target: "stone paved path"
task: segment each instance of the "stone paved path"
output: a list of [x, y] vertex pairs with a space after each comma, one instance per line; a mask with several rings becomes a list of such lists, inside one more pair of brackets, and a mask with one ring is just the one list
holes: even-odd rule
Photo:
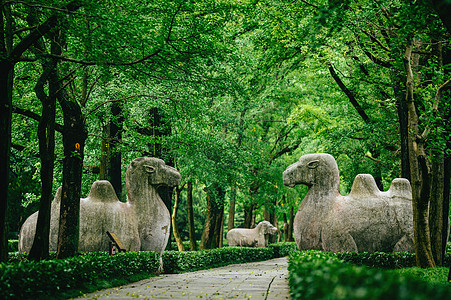
[[287, 258], [278, 258], [267, 261], [251, 263], [231, 265], [213, 269], [180, 274], [165, 274], [147, 279], [124, 286], [108, 289], [85, 295], [77, 299], [200, 299], [290, 299], [287, 277], [288, 276], [287, 265]]

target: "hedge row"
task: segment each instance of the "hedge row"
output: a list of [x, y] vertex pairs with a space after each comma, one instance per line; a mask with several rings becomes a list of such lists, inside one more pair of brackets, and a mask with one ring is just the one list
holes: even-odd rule
[[[416, 265], [415, 253], [406, 252], [388, 253], [381, 252], [369, 253], [360, 253], [351, 252], [347, 253], [335, 253], [331, 255], [336, 256], [346, 262], [358, 265], [364, 265], [369, 267], [385, 269], [395, 269], [402, 268], [415, 267]], [[451, 252], [447, 252], [444, 257], [443, 266], [451, 266]]]
[[280, 243], [272, 244], [265, 248], [227, 247], [209, 250], [199, 251], [187, 251], [183, 252], [173, 251], [165, 251], [163, 254], [164, 273], [179, 273], [215, 267], [235, 263], [241, 263], [255, 261], [267, 260], [273, 258], [288, 256], [292, 252], [297, 251], [297, 245], [293, 242], [282, 242]]
[[[394, 273], [385, 271], [381, 269], [369, 268], [365, 266], [357, 266], [339, 258], [349, 254], [337, 255], [329, 252], [313, 251], [302, 251], [294, 252], [290, 255], [289, 262], [289, 282], [292, 299], [402, 299], [426, 299], [431, 300], [438, 299], [451, 299], [451, 291], [448, 286], [442, 285], [431, 285], [426, 282], [409, 277], [400, 276]], [[385, 255], [379, 255], [380, 258]]]
[[[111, 256], [105, 252], [83, 253], [76, 257], [65, 259], [55, 259], [38, 262], [27, 261], [25, 254], [11, 254], [9, 263], [0, 264], [0, 299], [61, 298], [61, 295], [76, 291], [72, 296], [80, 295], [80, 292], [88, 292], [109, 286], [113, 283], [135, 278], [156, 274], [159, 264], [158, 253], [143, 251], [121, 253]], [[280, 255], [287, 255], [296, 249], [295, 243], [281, 243], [271, 245], [266, 248], [252, 248], [230, 247], [209, 250], [180, 252], [176, 251], [164, 251], [163, 256], [164, 273], [178, 273], [214, 267], [234, 263], [239, 263], [271, 259]], [[50, 257], [55, 257], [53, 252]]]
[[17, 298], [17, 299], [28, 298], [43, 298], [54, 297], [64, 291], [78, 289], [83, 289], [90, 285], [95, 285], [104, 280], [110, 280], [134, 275], [137, 270], [142, 273], [150, 274], [155, 273], [159, 266], [157, 254], [152, 252], [129, 252], [112, 256], [93, 254], [86, 254], [71, 258], [48, 260], [39, 262], [27, 261], [16, 263], [0, 264], [0, 299]]

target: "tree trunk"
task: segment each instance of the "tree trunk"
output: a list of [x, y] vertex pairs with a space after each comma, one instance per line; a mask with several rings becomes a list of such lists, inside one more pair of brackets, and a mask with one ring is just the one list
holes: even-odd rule
[[[274, 226], [277, 227], [275, 208], [276, 203], [270, 203], [268, 206], [270, 207], [265, 206], [264, 215], [264, 219], [269, 222]], [[277, 240], [277, 235], [272, 235], [268, 236], [268, 243], [275, 243]]]
[[174, 194], [173, 192], [174, 198], [173, 207], [171, 219], [173, 233], [178, 249], [178, 251], [185, 251], [181, 237], [178, 229], [176, 220], [177, 218], [178, 207], [180, 196], [180, 191], [178, 187], [177, 188], [176, 186]]
[[121, 156], [121, 152], [117, 150], [122, 138], [123, 122], [122, 109], [120, 103], [114, 102], [111, 108], [111, 120], [104, 126], [103, 130], [102, 151], [100, 169], [100, 180], [108, 180], [114, 188], [119, 199], [122, 199], [122, 179]]
[[207, 215], [201, 239], [199, 250], [212, 249], [211, 244], [212, 236], [214, 231], [215, 211], [215, 204], [212, 202], [211, 197], [209, 193], [208, 192], [206, 196], [207, 198]]
[[193, 186], [191, 181], [188, 182], [187, 195], [187, 203], [188, 223], [189, 234], [190, 246], [190, 250], [193, 251], [197, 251], [197, 243], [195, 235], [194, 219], [193, 206]]
[[111, 166], [110, 161], [111, 157], [110, 132], [110, 122], [107, 122], [109, 123], [103, 125], [102, 132], [101, 154], [100, 163], [99, 180], [109, 180], [110, 178], [111, 170]]
[[207, 215], [206, 222], [201, 239], [200, 250], [216, 248], [220, 246], [221, 234], [221, 229], [223, 221], [224, 208], [221, 204], [224, 200], [225, 193], [222, 188], [218, 187], [214, 187], [215, 191], [213, 191], [206, 189], [207, 197]]
[[228, 231], [229, 231], [234, 228], [235, 209], [236, 201], [236, 186], [237, 185], [233, 184], [231, 190], [230, 201], [230, 205], [228, 219]]
[[9, 174], [10, 164], [11, 127], [12, 113], [12, 98], [13, 68], [13, 64], [6, 60], [1, 60], [0, 63], [0, 175], [1, 173], [0, 196], [0, 262], [3, 262], [7, 260], [8, 252], [8, 233], [7, 218]]
[[63, 178], [61, 202], [57, 258], [65, 258], [76, 255], [78, 250], [79, 236], [79, 220], [81, 191], [82, 169], [83, 165], [85, 141], [87, 137], [87, 134], [81, 109], [75, 101], [65, 99], [60, 101], [64, 117], [63, 140], [64, 153], [63, 168]]
[[438, 157], [433, 160], [431, 169], [432, 173], [431, 182], [431, 202], [429, 208], [429, 218], [431, 241], [431, 249], [436, 266], [441, 266], [443, 263], [444, 253], [442, 253], [442, 244], [443, 230], [448, 231], [443, 226], [444, 198], [444, 161], [443, 157], [438, 159]]
[[223, 209], [218, 209], [215, 222], [214, 239], [213, 243], [215, 246], [215, 248], [219, 248], [223, 247], [223, 242], [224, 214], [224, 209], [222, 208]]
[[294, 241], [293, 233], [294, 225], [294, 219], [295, 217], [294, 208], [295, 207], [291, 206], [289, 216], [289, 221], [288, 226], [289, 224], [288, 231], [288, 241]]
[[112, 140], [110, 150], [111, 150], [110, 169], [111, 170], [110, 177], [110, 181], [114, 188], [119, 199], [122, 199], [122, 163], [121, 152], [119, 149], [119, 145], [122, 140], [122, 135], [124, 118], [122, 112], [122, 107], [120, 102], [114, 102], [111, 107], [111, 111], [113, 119], [110, 126], [110, 132]]
[[[36, 231], [32, 247], [28, 258], [37, 261], [48, 258], [49, 254], [49, 241], [50, 227], [51, 209], [53, 181], [55, 141], [55, 124], [56, 102], [56, 96], [60, 87], [58, 82], [57, 67], [57, 60], [53, 59], [49, 59], [44, 63], [43, 72], [36, 85], [35, 92], [42, 104], [42, 112], [38, 127], [39, 148], [39, 152], [41, 163], [41, 170], [40, 174], [41, 180], [41, 195], [39, 211], [36, 227]], [[45, 93], [44, 86], [46, 81], [48, 81], [49, 87], [48, 97]], [[55, 41], [52, 37], [52, 51], [55, 47]]]
[[8, 215], [8, 196], [9, 182], [10, 160], [11, 132], [12, 110], [12, 93], [14, 73], [14, 60], [8, 58], [11, 54], [13, 45], [13, 23], [10, 5], [5, 5], [5, 1], [1, 1], [0, 21], [2, 25], [1, 35], [2, 43], [0, 49], [0, 182], [0, 262], [5, 262], [8, 257], [8, 223], [7, 219]]
[[431, 179], [426, 155], [424, 149], [424, 141], [420, 135], [418, 122], [419, 122], [414, 100], [414, 78], [411, 63], [411, 57], [413, 45], [413, 40], [406, 46], [406, 52], [403, 59], [407, 76], [406, 85], [406, 99], [408, 111], [408, 126], [410, 134], [408, 138], [409, 144], [409, 156], [412, 191], [413, 218], [414, 232], [414, 237], [416, 260], [417, 266], [424, 267], [435, 267], [431, 246], [429, 222], [428, 219], [429, 200], [431, 185]]
[[254, 214], [255, 204], [251, 203], [252, 204], [245, 204], [243, 205], [244, 213], [244, 228], [254, 228], [255, 223], [255, 219]]
[[101, 160], [99, 180], [108, 180], [112, 185], [115, 190], [116, 194], [119, 199], [122, 199], [122, 167], [121, 152], [117, 149], [122, 139], [123, 123], [124, 119], [122, 113], [122, 108], [119, 102], [113, 102], [111, 109], [111, 119], [103, 128], [103, 134]]

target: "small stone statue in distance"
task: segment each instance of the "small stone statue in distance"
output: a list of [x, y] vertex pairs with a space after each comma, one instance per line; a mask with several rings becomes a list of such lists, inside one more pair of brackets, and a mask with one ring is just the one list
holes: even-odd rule
[[277, 233], [277, 228], [273, 226], [270, 222], [266, 221], [261, 221], [254, 229], [240, 228], [236, 228], [232, 229], [227, 233], [226, 238], [229, 246], [255, 247], [266, 247], [268, 244], [268, 235], [273, 235]]

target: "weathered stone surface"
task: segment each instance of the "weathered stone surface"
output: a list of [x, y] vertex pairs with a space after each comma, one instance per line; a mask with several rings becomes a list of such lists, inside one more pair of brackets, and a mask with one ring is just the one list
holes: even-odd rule
[[[136, 213], [131, 205], [127, 203], [120, 202], [116, 195], [113, 186], [107, 181], [103, 180], [94, 182], [92, 186], [88, 197], [80, 200], [80, 230], [79, 251], [87, 252], [98, 251], [108, 251], [109, 239], [106, 234], [106, 231], [112, 231], [116, 233], [128, 251], [136, 251], [140, 249], [140, 242], [138, 234]], [[27, 219], [23, 225], [19, 237], [19, 252], [29, 252], [33, 242], [38, 212], [36, 212]], [[56, 251], [57, 247], [61, 193], [61, 188], [59, 188], [51, 205], [50, 244], [50, 251]]]
[[356, 176], [350, 194], [346, 196], [339, 195], [339, 172], [335, 159], [329, 154], [320, 153], [318, 154], [308, 154], [301, 157], [299, 161], [289, 166], [283, 173], [284, 184], [292, 187], [298, 184], [306, 184], [309, 189], [296, 214], [294, 224], [294, 236], [299, 249], [304, 250], [312, 249], [339, 252], [371, 252], [382, 251], [387, 252], [414, 251], [413, 232], [412, 195], [409, 181], [401, 178], [394, 179], [388, 191], [384, 192], [379, 190], [372, 176], [368, 174], [360, 174]]
[[277, 228], [273, 226], [270, 222], [266, 221], [262, 221], [253, 229], [240, 228], [236, 228], [232, 229], [227, 233], [226, 238], [229, 246], [257, 247], [266, 247], [268, 243], [268, 235], [273, 235], [277, 233]]
[[[129, 202], [125, 203], [119, 201], [111, 184], [107, 181], [96, 181], [92, 186], [88, 197], [80, 200], [80, 232], [79, 251], [107, 251], [109, 242], [106, 231], [111, 231], [115, 233], [128, 251], [149, 250], [162, 253], [167, 244], [170, 227], [170, 219], [169, 212], [156, 191], [157, 187], [161, 185], [176, 186], [180, 181], [180, 175], [174, 168], [165, 165], [164, 161], [154, 158], [138, 158], [133, 160], [127, 170], [127, 177], [126, 181], [128, 190]], [[29, 252], [33, 242], [38, 212], [36, 212], [27, 219], [21, 229], [19, 236], [19, 252]], [[61, 188], [59, 188], [52, 203], [51, 210], [50, 241], [50, 251], [57, 251], [57, 245], [59, 222], [59, 213], [61, 194]]]
[[127, 178], [126, 182], [129, 202], [135, 207], [138, 223], [138, 230], [141, 243], [141, 250], [154, 251], [159, 253], [163, 252], [167, 244], [170, 232], [170, 228], [171, 220], [169, 211], [158, 194], [157, 187], [161, 185], [172, 186], [178, 185], [180, 181], [180, 175], [176, 169], [166, 165], [163, 160], [155, 158], [141, 157], [132, 161], [127, 169]]

